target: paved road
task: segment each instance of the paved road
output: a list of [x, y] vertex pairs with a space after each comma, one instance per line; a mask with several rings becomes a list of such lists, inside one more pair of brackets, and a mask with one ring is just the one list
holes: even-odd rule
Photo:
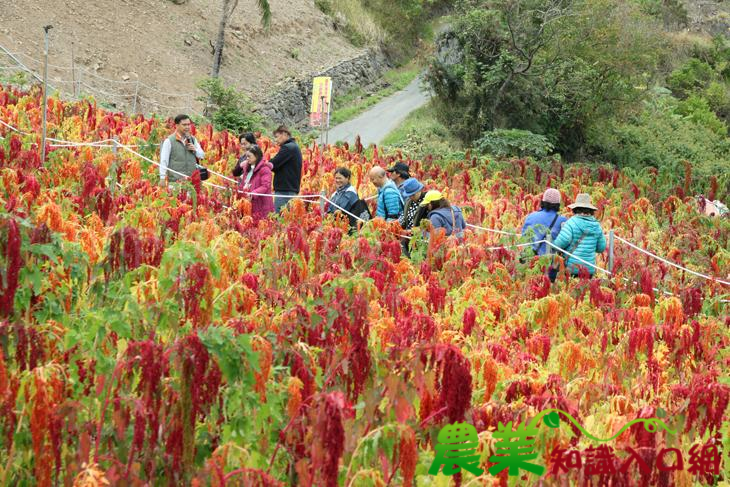
[[405, 119], [408, 114], [427, 103], [430, 97], [428, 93], [421, 90], [422, 76], [418, 76], [404, 89], [388, 97], [353, 119], [331, 128], [328, 137], [329, 143], [334, 143], [338, 141], [345, 141], [353, 145], [356, 135], [361, 135], [361, 143], [366, 147], [370, 144], [380, 144], [383, 139]]

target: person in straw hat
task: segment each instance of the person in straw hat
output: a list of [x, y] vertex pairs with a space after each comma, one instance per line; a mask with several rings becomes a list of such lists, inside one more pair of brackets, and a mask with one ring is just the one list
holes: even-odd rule
[[570, 255], [566, 255], [567, 259], [565, 264], [568, 271], [572, 276], [577, 276], [582, 270], [592, 276], [595, 272], [596, 258], [596, 253], [604, 252], [606, 248], [606, 241], [600, 224], [593, 215], [597, 209], [591, 202], [591, 196], [586, 193], [580, 193], [573, 204], [567, 206], [573, 211], [574, 216], [564, 223], [559, 234], [554, 242], [555, 246], [567, 251]]

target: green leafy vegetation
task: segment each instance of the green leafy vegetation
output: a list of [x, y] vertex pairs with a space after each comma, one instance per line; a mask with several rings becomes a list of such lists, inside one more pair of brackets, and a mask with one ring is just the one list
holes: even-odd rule
[[475, 146], [480, 152], [497, 156], [515, 156], [524, 157], [528, 156], [539, 157], [544, 157], [550, 154], [553, 150], [553, 146], [545, 136], [533, 133], [525, 130], [513, 129], [497, 129], [492, 131], [484, 133], [481, 138], [477, 140]]
[[244, 131], [252, 131], [261, 127], [261, 117], [254, 112], [254, 104], [247, 96], [234, 88], [225, 86], [219, 78], [206, 78], [197, 83], [197, 87], [205, 93], [199, 100], [208, 104], [209, 119], [217, 130], [228, 130], [236, 133]]
[[356, 46], [379, 45], [384, 48], [391, 59], [397, 62], [404, 62], [413, 57], [422, 41], [432, 36], [431, 21], [447, 4], [442, 0], [399, 0], [395, 2], [386, 0], [315, 0], [315, 4], [324, 13], [332, 18], [336, 27]]
[[427, 78], [436, 96], [434, 101], [439, 121], [464, 143], [494, 154], [530, 155], [528, 148], [539, 141], [547, 144], [533, 154], [543, 154], [551, 146], [567, 160], [586, 159], [640, 168], [656, 167], [670, 175], [681, 176], [685, 160], [697, 168], [694, 189], [701, 190], [709, 177], [715, 175], [727, 184], [730, 165], [727, 137], [730, 117], [730, 40], [721, 37], [710, 41], [706, 36], [683, 36], [670, 31], [685, 24], [688, 16], [681, 2], [645, 0], [581, 0], [570, 2], [562, 0], [464, 0], [458, 4], [451, 31], [443, 36], [456, 41], [457, 52], [440, 53], [432, 61]]

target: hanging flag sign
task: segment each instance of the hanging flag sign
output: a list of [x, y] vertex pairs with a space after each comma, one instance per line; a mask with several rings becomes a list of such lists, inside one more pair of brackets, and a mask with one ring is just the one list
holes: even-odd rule
[[316, 127], [325, 125], [328, 120], [329, 115], [332, 87], [332, 79], [329, 77], [315, 77], [313, 80], [312, 100], [310, 112], [310, 126]]

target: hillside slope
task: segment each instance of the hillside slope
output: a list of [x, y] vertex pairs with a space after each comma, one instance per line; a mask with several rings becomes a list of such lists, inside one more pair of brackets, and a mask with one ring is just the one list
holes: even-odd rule
[[[72, 91], [71, 55], [73, 46], [77, 66], [88, 69], [94, 74], [120, 82], [114, 83], [82, 73], [83, 90], [97, 94], [98, 89], [115, 95], [111, 100], [129, 98], [134, 92], [136, 79], [167, 93], [195, 93], [195, 82], [209, 73], [212, 61], [211, 43], [216, 35], [220, 12], [220, 0], [192, 0], [181, 6], [166, 0], [24, 0], [20, 2], [6, 2], [0, 10], [0, 44], [15, 53], [32, 69], [41, 72], [40, 64], [30, 58], [41, 59], [43, 51], [43, 25], [52, 24], [50, 58], [50, 76], [63, 91]], [[268, 34], [261, 27], [260, 16], [254, 2], [241, 2], [229, 26], [221, 76], [259, 101], [275, 82], [285, 77], [305, 75], [354, 56], [361, 52], [336, 32], [330, 19], [319, 11], [311, 0], [271, 0], [272, 24]], [[168, 106], [196, 105], [192, 96], [175, 97], [163, 95], [143, 86], [139, 92], [141, 97]], [[6, 66], [14, 63], [0, 52], [0, 64]]]

